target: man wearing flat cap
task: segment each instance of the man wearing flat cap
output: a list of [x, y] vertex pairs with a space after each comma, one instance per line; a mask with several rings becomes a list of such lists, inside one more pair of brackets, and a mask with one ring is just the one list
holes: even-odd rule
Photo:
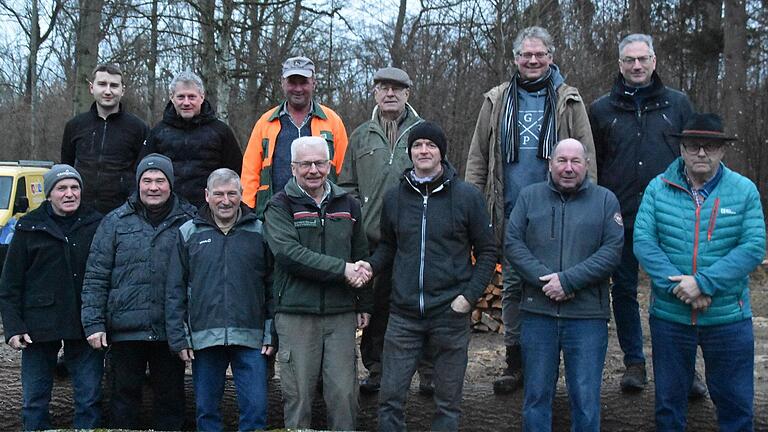
[[243, 188], [243, 202], [256, 211], [257, 217], [262, 218], [264, 210], [271, 197], [282, 190], [292, 177], [291, 168], [291, 143], [299, 137], [312, 136], [321, 136], [326, 140], [329, 150], [332, 167], [329, 173], [330, 180], [335, 181], [340, 172], [348, 140], [346, 130], [341, 118], [332, 109], [315, 101], [313, 97], [316, 86], [315, 65], [309, 58], [300, 56], [287, 59], [282, 66], [281, 86], [284, 94], [285, 100], [262, 115], [254, 126], [244, 155], [241, 176]]
[[634, 237], [634, 253], [651, 279], [652, 299], [649, 307], [655, 387], [656, 430], [673, 431], [686, 429], [687, 396], [693, 380], [697, 346], [702, 350], [710, 396], [716, 408], [719, 431], [751, 431], [753, 427], [754, 369], [754, 340], [748, 281], [750, 273], [761, 263], [766, 251], [765, 224], [758, 190], [751, 180], [727, 168], [722, 162], [727, 143], [736, 139], [724, 135], [720, 117], [714, 114], [693, 114], [680, 134], [680, 157], [673, 161], [665, 171], [651, 181], [644, 193], [635, 222]]
[[[357, 127], [351, 135], [338, 184], [357, 197], [362, 205], [363, 220], [370, 249], [374, 251], [381, 237], [379, 225], [385, 192], [398, 184], [404, 170], [412, 166], [407, 149], [407, 137], [412, 128], [423, 122], [415, 110], [408, 102], [412, 81], [404, 70], [392, 67], [385, 67], [376, 71], [373, 78], [373, 94], [376, 104], [369, 120]], [[361, 382], [361, 392], [378, 392], [381, 379], [381, 358], [385, 332], [389, 315], [389, 297], [391, 289], [391, 268], [383, 270], [373, 281], [374, 297], [374, 310], [368, 327], [364, 329], [360, 348], [363, 363], [370, 375]], [[420, 370], [420, 391], [429, 393], [432, 389], [431, 366], [428, 361], [423, 361]]]
[[[110, 400], [110, 429], [129, 429], [181, 430], [184, 422], [184, 362], [170, 350], [167, 341], [164, 309], [166, 276], [168, 272], [171, 252], [175, 251], [178, 228], [194, 216], [196, 210], [194, 206], [174, 193], [174, 172], [171, 158], [152, 152], [138, 163], [136, 170], [137, 191], [122, 205], [105, 216], [95, 235], [86, 268], [82, 297], [82, 325], [90, 345], [95, 349], [110, 349], [112, 385]], [[140, 411], [145, 373], [148, 364], [153, 392], [153, 415], [150, 424], [144, 424], [136, 413]]]
[[461, 411], [460, 407], [463, 384], [468, 358], [471, 310], [489, 282], [495, 266], [497, 251], [481, 192], [459, 178], [453, 166], [446, 160], [447, 140], [440, 126], [431, 122], [423, 122], [410, 129], [407, 150], [413, 164], [400, 178], [399, 184], [387, 192], [381, 218], [381, 239], [369, 263], [357, 262], [375, 275], [392, 268], [390, 314], [384, 340], [378, 426], [380, 431], [401, 431], [406, 429], [404, 406], [411, 381], [423, 352], [429, 347], [434, 350], [434, 399], [436, 408], [430, 430], [458, 430]]
[[90, 207], [81, 206], [82, 177], [74, 168], [65, 164], [54, 165], [44, 176], [44, 188], [47, 201], [18, 221], [15, 234], [11, 242], [0, 282], [0, 309], [6, 341], [13, 349], [22, 351], [21, 379], [23, 390], [22, 415], [24, 430], [51, 430], [49, 407], [58, 352], [64, 342], [64, 363], [69, 371], [74, 391], [74, 428], [79, 429], [93, 429], [101, 427], [101, 411], [100, 407], [103, 355], [88, 345], [80, 323], [80, 297], [87, 258], [92, 240], [102, 216]]

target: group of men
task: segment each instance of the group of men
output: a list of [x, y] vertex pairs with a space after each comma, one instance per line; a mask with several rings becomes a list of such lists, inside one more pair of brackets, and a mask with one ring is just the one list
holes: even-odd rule
[[[152, 429], [179, 430], [184, 426], [184, 362], [192, 362], [198, 430], [221, 430], [220, 402], [230, 364], [237, 391], [241, 430], [266, 429], [267, 357], [276, 353], [287, 429], [310, 428], [313, 394], [321, 381], [330, 430], [355, 430], [359, 390], [379, 393], [378, 428], [405, 430], [405, 402], [413, 375], [420, 370], [420, 391], [435, 398], [433, 430], [458, 430], [473, 305], [489, 282], [497, 262], [502, 262], [506, 368], [493, 387], [500, 394], [524, 386], [523, 429], [540, 432], [552, 428], [552, 404], [562, 350], [574, 430], [600, 430], [600, 392], [611, 304], [626, 367], [621, 389], [641, 391], [647, 382], [637, 292], [638, 260], [652, 278], [651, 329], [656, 395], [656, 425], [661, 430], [684, 430], [688, 392], [707, 392], [703, 384], [694, 385], [697, 346], [703, 351], [708, 386], [722, 430], [751, 430], [754, 353], [747, 277], [765, 255], [765, 225], [755, 184], [721, 164], [727, 138], [717, 115], [694, 113], [686, 96], [661, 84], [651, 36], [632, 34], [619, 43], [619, 72], [612, 90], [588, 107], [553, 62], [554, 42], [545, 29], [531, 26], [518, 33], [513, 48], [517, 69], [510, 81], [486, 92], [470, 146], [464, 181], [447, 159], [448, 139], [439, 124], [421, 119], [408, 101], [413, 82], [405, 71], [387, 66], [373, 76], [375, 107], [370, 118], [348, 137], [340, 116], [314, 99], [315, 65], [308, 57], [294, 57], [283, 62], [281, 85], [286, 99], [257, 119], [243, 156], [231, 129], [217, 118], [198, 75], [185, 71], [174, 77], [162, 121], [151, 130], [119, 104], [125, 88], [119, 68], [101, 65], [93, 73], [91, 110], [72, 119], [65, 128], [61, 161], [45, 177], [46, 204], [19, 220], [0, 282], [0, 306], [7, 343], [22, 351], [23, 421], [26, 430], [50, 429], [48, 408], [56, 359], [62, 345], [75, 392], [75, 428], [94, 428], [103, 425], [99, 408], [104, 350], [110, 350], [110, 427], [131, 429], [142, 427], [138, 415], [147, 365], [154, 396]], [[361, 350], [368, 377], [357, 383], [355, 329], [364, 329]]]

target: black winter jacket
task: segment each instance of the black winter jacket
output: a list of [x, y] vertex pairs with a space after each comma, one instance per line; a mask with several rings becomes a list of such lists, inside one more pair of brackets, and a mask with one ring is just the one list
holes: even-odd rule
[[631, 230], [644, 191], [650, 180], [664, 171], [679, 154], [679, 139], [670, 135], [681, 131], [693, 111], [691, 103], [686, 95], [679, 91], [664, 86], [658, 75], [654, 71], [651, 87], [645, 91], [647, 96], [639, 107], [635, 105], [633, 98], [625, 93], [623, 77], [619, 74], [610, 93], [602, 96], [590, 105], [590, 123], [595, 144], [599, 184], [611, 190], [618, 198], [626, 226]]
[[102, 216], [94, 210], [82, 205], [76, 214], [77, 219], [68, 233], [64, 233], [51, 217], [51, 204], [47, 200], [39, 207], [20, 219], [17, 224], [0, 281], [0, 305], [6, 342], [13, 336], [28, 333], [35, 343], [65, 339], [85, 339], [80, 322], [81, 292], [86, 262], [91, 243]]
[[142, 157], [150, 153], [160, 153], [170, 158], [173, 162], [175, 180], [174, 191], [180, 196], [199, 208], [205, 203], [204, 192], [209, 174], [217, 168], [229, 168], [240, 174], [242, 166], [242, 152], [231, 128], [216, 117], [216, 112], [206, 99], [201, 108], [201, 113], [189, 120], [185, 120], [177, 114], [173, 104], [169, 102], [164, 110], [163, 120], [152, 129], [142, 152]]
[[180, 227], [176, 243], [177, 249], [172, 256], [166, 288], [166, 326], [169, 345], [174, 353], [187, 348], [198, 350], [213, 346], [239, 345], [257, 349], [265, 345], [273, 345], [273, 325], [274, 305], [272, 299], [272, 258], [262, 234], [262, 223], [245, 204], [241, 204], [241, 217], [226, 235], [218, 228], [213, 220], [207, 205], [200, 210], [200, 214]]
[[82, 202], [95, 206], [96, 210], [104, 214], [122, 205], [136, 188], [135, 175], [135, 167], [144, 141], [148, 135], [149, 129], [145, 122], [134, 115], [123, 111], [121, 104], [119, 111], [110, 115], [105, 119], [100, 118], [94, 101], [89, 111], [81, 113], [67, 122], [62, 139], [61, 150], [61, 162], [73, 166], [83, 178]]
[[[409, 179], [412, 169], [406, 170], [398, 186], [391, 189], [385, 196], [381, 222], [381, 241], [370, 260], [375, 275], [391, 265], [393, 270], [392, 290], [390, 303], [392, 310], [404, 315], [421, 318], [435, 317], [449, 310], [451, 302], [461, 294], [472, 304], [480, 297], [492, 277], [497, 257], [496, 245], [483, 196], [477, 188], [459, 179], [454, 168], [443, 161], [443, 175], [429, 183], [416, 185]], [[472, 253], [476, 259], [476, 265], [472, 265]]]
[[165, 300], [165, 285], [171, 253], [175, 250], [177, 231], [180, 226], [195, 215], [196, 208], [172, 194], [174, 202], [172, 210], [156, 228], [152, 226], [144, 215], [144, 211], [135, 193], [126, 203], [106, 216], [96, 232], [87, 264], [82, 296], [82, 324], [87, 336], [100, 332], [106, 332], [111, 341], [157, 341], [166, 339], [164, 306]]
[[[609, 286], [609, 277], [620, 261], [622, 252], [624, 231], [618, 202], [613, 193], [603, 187], [596, 186], [587, 178], [577, 192], [565, 195], [557, 191], [550, 180], [527, 186], [521, 192], [508, 221], [505, 242], [505, 255], [524, 280], [523, 295], [519, 309], [534, 313], [557, 317], [587, 319], [610, 319]], [[550, 299], [541, 291], [545, 283], [538, 278], [556, 272], [565, 293], [575, 295], [572, 299], [559, 302]]]

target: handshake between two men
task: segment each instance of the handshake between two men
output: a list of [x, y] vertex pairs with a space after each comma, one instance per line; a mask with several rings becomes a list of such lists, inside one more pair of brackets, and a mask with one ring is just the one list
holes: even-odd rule
[[[373, 277], [373, 273], [371, 265], [366, 261], [360, 260], [354, 263], [346, 263], [344, 276], [348, 284], [355, 288], [360, 288], [366, 285]], [[451, 308], [458, 313], [467, 313], [471, 311], [472, 305], [463, 295], [459, 295], [451, 302]]]

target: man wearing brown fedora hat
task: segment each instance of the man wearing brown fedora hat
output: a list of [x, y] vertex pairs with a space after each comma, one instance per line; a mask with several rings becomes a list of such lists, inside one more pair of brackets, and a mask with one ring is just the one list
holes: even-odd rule
[[656, 430], [685, 430], [688, 392], [693, 381], [697, 348], [701, 348], [705, 364], [707, 386], [716, 409], [720, 431], [751, 431], [753, 427], [754, 367], [754, 341], [748, 282], [750, 273], [760, 264], [765, 254], [765, 224], [758, 190], [751, 180], [727, 168], [722, 162], [727, 142], [735, 139], [724, 134], [720, 118], [714, 114], [693, 114], [681, 133], [672, 135], [681, 139], [680, 156], [661, 174], [651, 181], [645, 192], [635, 221], [634, 252], [651, 279], [652, 299], [649, 309], [655, 383]]

